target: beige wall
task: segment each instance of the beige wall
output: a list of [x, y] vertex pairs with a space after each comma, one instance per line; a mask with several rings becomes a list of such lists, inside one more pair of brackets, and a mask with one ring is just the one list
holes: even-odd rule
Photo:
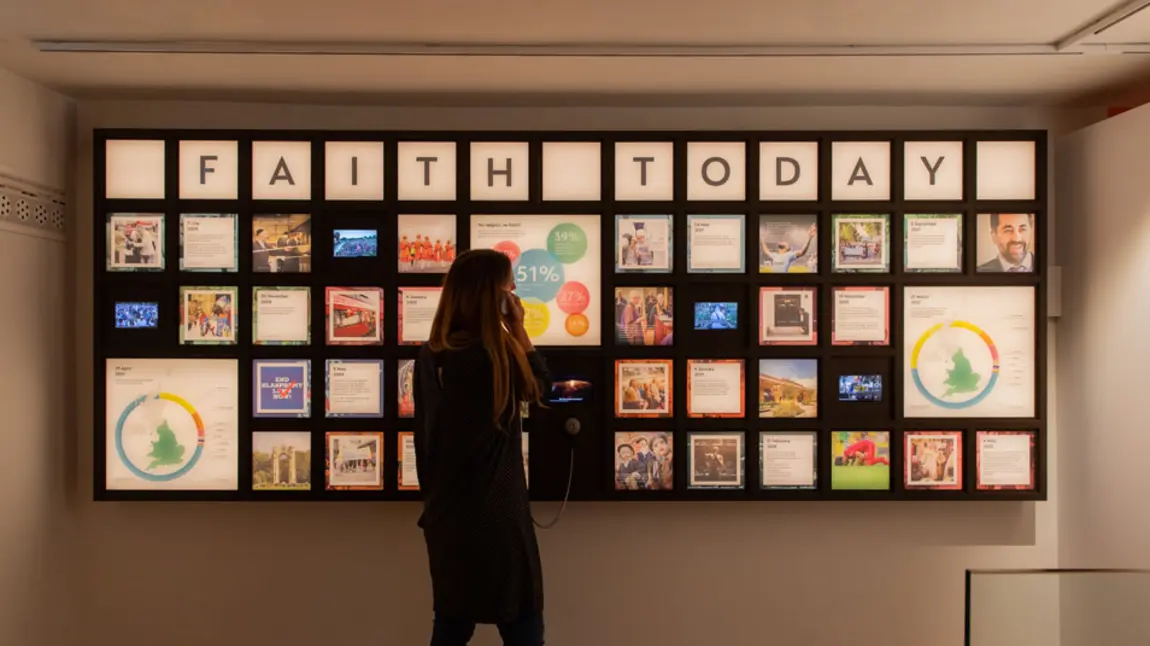
[[[0, 645], [38, 646], [61, 642], [72, 607], [67, 583], [70, 527], [66, 495], [73, 480], [75, 454], [67, 452], [75, 433], [75, 421], [70, 416], [73, 383], [66, 371], [73, 331], [73, 313], [66, 297], [66, 247], [63, 233], [12, 223], [11, 218], [0, 220], [0, 327], [0, 432], [4, 445], [0, 467]], [[64, 189], [73, 150], [71, 104], [66, 99], [0, 70], [0, 184], [18, 184], [24, 190], [47, 194]]]
[[[541, 534], [549, 609], [549, 644], [618, 646], [649, 640], [664, 646], [755, 645], [959, 646], [962, 642], [963, 574], [967, 567], [1056, 567], [1059, 479], [1052, 473], [1050, 503], [937, 504], [574, 504], [558, 527]], [[84, 504], [80, 508], [81, 627], [89, 644], [199, 646], [207, 638], [222, 646], [257, 643], [281, 646], [424, 643], [430, 621], [428, 577], [414, 504]], [[689, 129], [1051, 128], [1063, 132], [1094, 116], [1025, 109], [853, 108], [625, 109], [390, 109], [223, 104], [90, 102], [80, 104], [77, 157], [77, 231], [75, 249], [78, 441], [81, 499], [90, 500], [92, 441], [91, 358], [91, 131], [94, 127], [388, 129], [682, 128]], [[1033, 645], [1057, 644], [1057, 623], [1032, 626]], [[1057, 424], [1051, 421], [1050, 457], [1058, 457]], [[481, 646], [498, 643], [492, 631], [485, 631], [473, 642]], [[1057, 363], [1048, 357], [1052, 384]]]
[[1063, 266], [1063, 311], [1057, 348], [1066, 380], [1052, 401], [1060, 402], [1059, 413], [1066, 425], [1061, 464], [1065, 494], [1062, 561], [1064, 567], [1150, 567], [1150, 518], [1145, 511], [1150, 482], [1145, 476], [1145, 456], [1150, 453], [1150, 434], [1145, 416], [1134, 410], [1133, 404], [1145, 398], [1150, 351], [1147, 335], [1150, 319], [1150, 185], [1141, 179], [1150, 173], [1150, 159], [1144, 142], [1150, 137], [1150, 105], [1097, 124], [1058, 141], [1057, 179], [1061, 231], [1059, 252]]

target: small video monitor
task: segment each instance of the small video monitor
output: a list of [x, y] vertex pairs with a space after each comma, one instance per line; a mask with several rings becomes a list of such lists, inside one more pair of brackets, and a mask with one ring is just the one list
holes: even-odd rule
[[839, 401], [850, 402], [882, 402], [883, 394], [882, 376], [875, 374], [869, 375], [839, 375], [838, 395]]
[[547, 397], [547, 403], [554, 404], [580, 403], [586, 401], [591, 397], [592, 386], [591, 381], [576, 377], [565, 377], [554, 381], [551, 390]]
[[696, 302], [694, 306], [694, 330], [734, 330], [738, 328], [738, 302]]
[[377, 257], [378, 234], [376, 229], [335, 229], [333, 233], [333, 258], [352, 258]]
[[155, 302], [116, 302], [115, 307], [115, 328], [120, 329], [154, 329], [158, 327], [159, 311], [159, 305]]

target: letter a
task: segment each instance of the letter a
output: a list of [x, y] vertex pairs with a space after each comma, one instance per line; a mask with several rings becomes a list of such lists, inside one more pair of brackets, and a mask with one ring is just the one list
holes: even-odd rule
[[852, 185], [857, 181], [861, 180], [866, 182], [866, 184], [874, 186], [868, 171], [862, 158], [860, 157], [855, 166], [850, 179], [847, 185]]
[[268, 185], [275, 185], [278, 181], [285, 180], [294, 187], [295, 183], [290, 171], [284, 158], [281, 156], [272, 177], [272, 178]]

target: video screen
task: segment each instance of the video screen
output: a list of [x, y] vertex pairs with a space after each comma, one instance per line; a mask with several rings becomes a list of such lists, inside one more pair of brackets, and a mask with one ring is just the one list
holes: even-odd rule
[[573, 403], [583, 402], [591, 397], [592, 385], [590, 381], [578, 378], [569, 377], [560, 379], [554, 381], [550, 392], [547, 397], [547, 402], [552, 404]]
[[734, 302], [695, 302], [694, 325], [694, 330], [735, 330], [738, 326], [738, 304]]
[[115, 328], [120, 329], [153, 329], [158, 327], [159, 307], [157, 302], [117, 302], [115, 306]]
[[840, 375], [839, 380], [839, 401], [850, 402], [877, 402], [882, 401], [882, 375]]
[[377, 229], [336, 229], [333, 233], [333, 257], [341, 258], [377, 257]]

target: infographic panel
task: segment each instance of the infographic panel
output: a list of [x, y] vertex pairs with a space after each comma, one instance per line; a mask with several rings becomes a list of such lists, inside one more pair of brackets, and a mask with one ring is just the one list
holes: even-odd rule
[[106, 364], [106, 486], [108, 490], [238, 490], [238, 363], [236, 359], [107, 359]]
[[542, 346], [593, 346], [601, 344], [600, 315], [601, 302], [600, 215], [471, 215], [471, 248], [495, 249], [506, 254], [512, 260], [517, 293], [523, 301], [525, 328], [535, 344]]
[[956, 287], [906, 287], [904, 294], [904, 416], [914, 418], [1032, 418], [1035, 414], [1035, 289], [1029, 286]]

